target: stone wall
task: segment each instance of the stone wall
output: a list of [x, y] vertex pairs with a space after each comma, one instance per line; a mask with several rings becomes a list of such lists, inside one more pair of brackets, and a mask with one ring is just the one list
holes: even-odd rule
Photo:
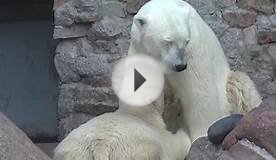
[[[113, 62], [125, 56], [128, 50], [132, 17], [147, 0], [56, 0], [54, 5], [55, 13], [55, 23], [54, 38], [60, 40], [56, 51], [55, 64], [61, 80], [60, 86], [59, 107], [59, 129], [61, 139], [73, 129], [89, 119], [106, 112], [115, 111], [118, 106], [118, 100], [112, 91], [110, 79]], [[240, 70], [248, 73], [257, 85], [259, 90], [264, 98], [270, 97], [276, 95], [276, 82], [275, 78], [276, 70], [276, 27], [275, 0], [189, 0], [215, 32], [221, 42], [233, 70]]]
[[274, 8], [276, 9], [275, 4], [275, 0], [188, 0], [198, 11], [215, 32], [219, 39], [227, 56], [233, 70], [238, 70], [247, 72], [257, 85], [258, 88], [264, 98], [271, 96], [275, 96], [276, 92], [276, 81], [275, 77], [276, 73], [276, 16]]

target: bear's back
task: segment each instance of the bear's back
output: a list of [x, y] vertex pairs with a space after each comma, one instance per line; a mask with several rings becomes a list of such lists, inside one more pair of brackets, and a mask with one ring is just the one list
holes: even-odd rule
[[[116, 156], [112, 158], [110, 159], [116, 159], [117, 155], [122, 155], [129, 156], [136, 152], [137, 149], [145, 144], [148, 146], [156, 148], [160, 151], [161, 145], [162, 135], [153, 127], [148, 124], [142, 120], [134, 116], [121, 114], [116, 112], [114, 113], [108, 113], [97, 117], [80, 126], [80, 127], [72, 131], [59, 145], [56, 150], [56, 156], [60, 157], [69, 153], [75, 153], [79, 150], [79, 154], [83, 154], [93, 156], [90, 154], [97, 153], [102, 153], [103, 155], [108, 152], [109, 156]], [[101, 156], [99, 155], [92, 155], [95, 156]], [[93, 151], [93, 153], [89, 152]]]

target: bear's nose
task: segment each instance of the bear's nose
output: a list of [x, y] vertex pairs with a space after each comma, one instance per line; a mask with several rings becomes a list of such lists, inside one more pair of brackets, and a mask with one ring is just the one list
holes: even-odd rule
[[187, 67], [187, 64], [177, 64], [179, 65], [175, 65], [175, 70], [178, 72], [184, 71]]

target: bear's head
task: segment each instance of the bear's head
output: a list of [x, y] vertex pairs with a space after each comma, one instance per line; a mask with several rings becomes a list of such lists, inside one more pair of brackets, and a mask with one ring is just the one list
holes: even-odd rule
[[187, 3], [181, 0], [152, 0], [143, 6], [135, 16], [133, 22], [131, 34], [132, 39], [131, 43], [133, 48], [138, 52], [148, 54], [164, 63], [167, 69], [177, 72], [184, 71], [187, 67], [187, 57], [185, 53], [191, 37], [189, 22], [189, 20], [192, 7]]

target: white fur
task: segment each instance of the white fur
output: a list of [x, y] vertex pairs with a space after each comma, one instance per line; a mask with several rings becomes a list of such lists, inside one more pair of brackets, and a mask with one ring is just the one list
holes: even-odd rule
[[54, 160], [183, 160], [188, 151], [184, 149], [188, 149], [191, 143], [189, 137], [183, 130], [179, 130], [175, 135], [165, 130], [165, 125], [162, 118], [162, 114], [163, 110], [162, 105], [151, 105], [143, 107], [132, 107], [124, 105], [121, 105], [118, 111], [114, 113], [108, 113], [95, 118], [75, 129], [57, 146], [54, 156]]
[[[132, 39], [129, 54], [136, 53], [144, 53], [152, 56], [164, 63], [164, 65], [170, 65], [174, 63], [169, 54], [171, 50], [167, 48], [173, 44], [179, 48], [185, 48], [185, 59], [187, 62], [187, 69], [182, 72], [175, 72], [168, 70], [166, 75], [176, 95], [180, 98], [183, 111], [183, 127], [187, 128], [187, 132], [193, 142], [199, 137], [206, 135], [208, 127], [215, 121], [234, 112], [237, 113], [242, 113], [258, 106], [261, 101], [260, 97], [253, 83], [247, 75], [240, 76], [240, 74], [235, 72], [231, 72], [225, 55], [219, 42], [213, 31], [210, 28], [202, 19], [193, 7], [181, 0], [152, 0], [142, 7], [134, 18], [134, 22], [132, 28]], [[170, 42], [170, 44], [165, 44], [162, 42]], [[231, 90], [231, 94], [226, 92]], [[249, 86], [250, 90], [246, 90]]]
[[144, 6], [142, 8], [135, 17], [132, 29], [132, 41], [128, 54], [144, 53], [152, 56], [162, 61], [165, 65], [174, 63], [170, 55], [167, 55], [168, 45], [163, 43], [173, 41], [177, 47], [186, 49], [185, 56], [188, 66], [186, 70], [179, 73], [173, 72], [168, 69], [167, 78], [175, 93], [181, 101], [183, 116], [182, 126], [186, 128], [185, 133], [182, 129], [175, 134], [166, 131], [162, 116], [163, 110], [162, 103], [154, 104], [142, 107], [131, 107], [121, 104], [119, 110], [114, 113], [109, 113], [95, 118], [71, 132], [58, 146], [55, 151], [54, 159], [57, 160], [183, 160], [190, 148], [191, 142], [201, 136], [206, 135], [207, 128], [215, 121], [231, 113], [240, 113], [245, 112], [259, 105], [260, 101], [260, 97], [253, 83], [246, 74], [238, 72], [231, 72], [222, 49], [214, 33], [191, 6], [185, 2], [180, 0], [152, 0]]
[[227, 89], [227, 95], [228, 101], [231, 105], [230, 110], [231, 113], [242, 113], [242, 114], [246, 113], [259, 106], [261, 102], [261, 98], [255, 86], [253, 81], [247, 76], [247, 74], [238, 71], [234, 72], [231, 71], [228, 78]]

